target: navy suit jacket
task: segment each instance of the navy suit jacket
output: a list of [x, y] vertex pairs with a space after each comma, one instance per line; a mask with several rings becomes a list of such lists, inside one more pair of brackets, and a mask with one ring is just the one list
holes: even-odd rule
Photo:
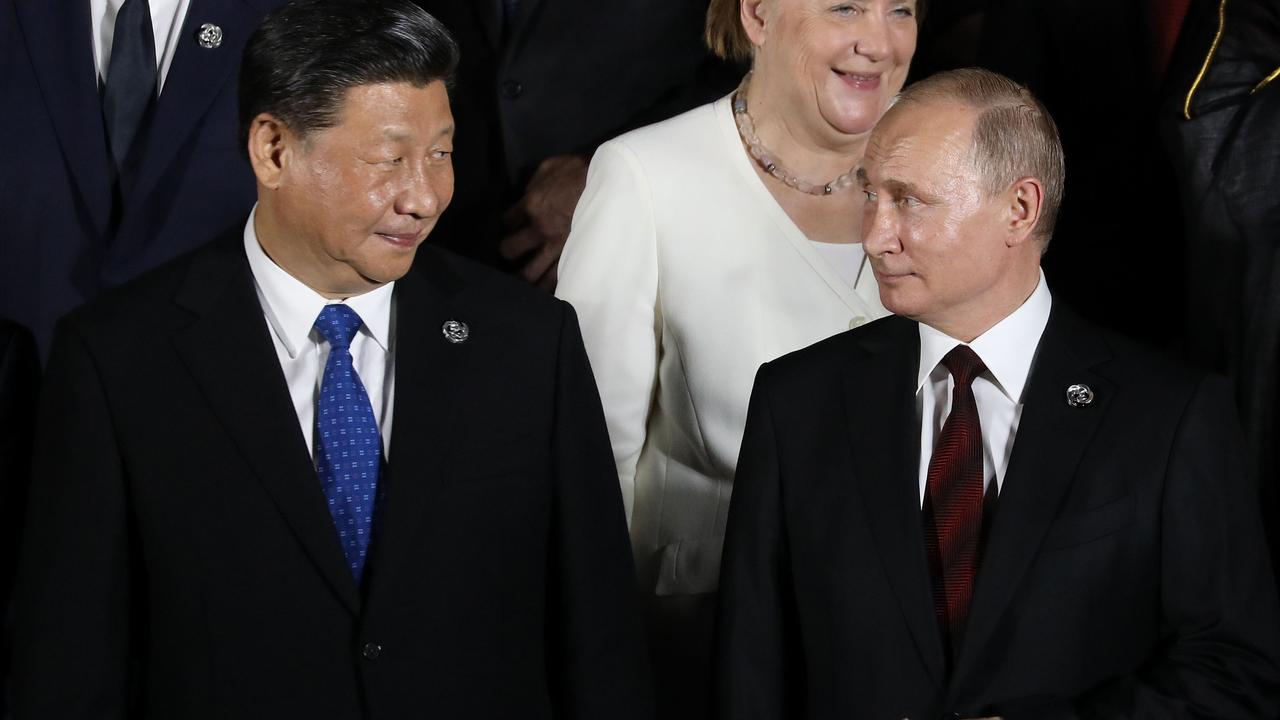
[[[0, 0], [0, 157], [0, 312], [31, 328], [45, 353], [55, 320], [90, 297], [205, 242], [246, 215], [255, 197], [255, 181], [238, 142], [236, 87], [241, 52], [258, 20], [280, 0], [192, 0], [172, 63], [145, 138], [133, 191], [118, 205], [113, 201], [112, 172], [105, 138], [91, 38], [89, 3], [83, 0]], [[209, 22], [222, 28], [224, 41], [216, 48], [203, 48], [195, 39], [199, 27]]]

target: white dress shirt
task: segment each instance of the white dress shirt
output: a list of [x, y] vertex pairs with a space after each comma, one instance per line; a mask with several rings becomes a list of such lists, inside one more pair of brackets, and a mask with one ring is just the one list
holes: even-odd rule
[[356, 311], [364, 323], [351, 342], [350, 350], [356, 370], [368, 394], [382, 438], [384, 457], [388, 457], [394, 396], [394, 369], [392, 301], [394, 283], [389, 283], [369, 292], [342, 301], [327, 299], [292, 276], [270, 259], [259, 244], [254, 225], [256, 205], [245, 227], [244, 244], [257, 292], [290, 393], [301, 430], [309, 451], [313, 453], [314, 415], [323, 373], [329, 354], [329, 344], [312, 326], [326, 304], [344, 303]]
[[[1048, 322], [1052, 300], [1042, 272], [1038, 285], [1028, 299], [1015, 311], [968, 344], [988, 368], [973, 381], [972, 386], [981, 425], [985, 487], [995, 481], [997, 493], [1001, 488], [1023, 408], [1022, 396], [1041, 336]], [[953, 380], [949, 371], [940, 364], [944, 356], [955, 347], [964, 343], [922, 323], [919, 327], [920, 357], [916, 398], [921, 427], [919, 488], [922, 505], [926, 488], [927, 474], [935, 443], [950, 410]]]
[[[157, 94], [161, 91], [176, 50], [191, 0], [149, 0], [149, 5], [155, 42], [156, 58], [158, 71]], [[100, 82], [104, 83], [108, 75], [116, 17], [125, 0], [89, 0], [92, 26], [92, 36], [95, 62]]]

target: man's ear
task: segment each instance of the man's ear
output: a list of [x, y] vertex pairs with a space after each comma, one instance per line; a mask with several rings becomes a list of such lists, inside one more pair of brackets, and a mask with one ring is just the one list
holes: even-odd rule
[[740, 0], [740, 19], [746, 33], [752, 44], [758, 47], [762, 45], [765, 39], [768, 16], [771, 10], [769, 0]]
[[289, 152], [297, 141], [296, 137], [283, 122], [269, 113], [261, 113], [252, 120], [248, 134], [247, 149], [250, 162], [259, 184], [269, 189], [278, 189], [289, 157]]
[[1013, 182], [1006, 194], [1008, 241], [1009, 246], [1019, 245], [1036, 236], [1035, 232], [1040, 219], [1044, 198], [1044, 188], [1042, 183], [1034, 177], [1025, 177]]

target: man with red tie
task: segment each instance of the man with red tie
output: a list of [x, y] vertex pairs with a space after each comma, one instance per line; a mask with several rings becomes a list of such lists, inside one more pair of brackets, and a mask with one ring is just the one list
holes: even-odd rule
[[885, 306], [897, 314], [764, 365], [757, 376], [729, 517], [721, 581], [717, 693], [722, 719], [807, 718], [1274, 718], [1280, 709], [1280, 616], [1253, 492], [1241, 463], [1239, 434], [1225, 387], [1076, 317], [1052, 298], [1040, 268], [1064, 189], [1064, 163], [1054, 121], [1027, 89], [995, 73], [971, 69], [940, 74], [907, 89], [874, 131], [859, 175], [866, 197], [863, 234]]

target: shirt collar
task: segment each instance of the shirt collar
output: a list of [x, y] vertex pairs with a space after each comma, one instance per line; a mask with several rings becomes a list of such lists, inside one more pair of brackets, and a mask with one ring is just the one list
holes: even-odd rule
[[[1040, 338], [1048, 322], [1052, 301], [1042, 270], [1036, 289], [1019, 308], [968, 344], [983, 361], [1000, 390], [1013, 402], [1020, 402]], [[919, 323], [920, 357], [916, 390], [920, 389], [945, 355], [962, 342], [923, 323]]]
[[283, 269], [267, 256], [257, 238], [255, 226], [256, 204], [245, 226], [244, 237], [245, 250], [255, 282], [255, 286], [268, 323], [291, 357], [295, 358], [310, 338], [316, 318], [325, 305], [343, 302], [357, 312], [363, 322], [360, 332], [368, 335], [386, 352], [390, 346], [390, 320], [394, 281], [367, 292], [342, 300], [331, 300], [319, 294]]

